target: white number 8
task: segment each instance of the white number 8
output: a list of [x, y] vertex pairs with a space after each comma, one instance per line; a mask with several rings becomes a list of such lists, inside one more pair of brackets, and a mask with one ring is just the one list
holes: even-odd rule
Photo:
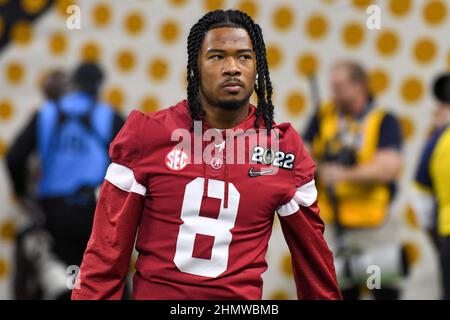
[[[217, 219], [199, 216], [203, 193], [204, 178], [198, 177], [186, 185], [181, 214], [181, 219], [184, 221], [180, 228], [178, 236], [174, 261], [180, 271], [201, 276], [210, 277], [217, 277], [226, 270], [228, 263], [229, 248], [232, 238], [230, 230], [234, 227], [239, 205], [240, 194], [231, 182], [229, 186], [228, 208], [223, 208], [224, 182], [212, 179], [208, 180], [208, 197], [221, 199], [220, 211]], [[214, 237], [214, 244], [212, 248], [211, 259], [207, 259], [197, 258], [192, 256], [196, 234], [208, 235]]]

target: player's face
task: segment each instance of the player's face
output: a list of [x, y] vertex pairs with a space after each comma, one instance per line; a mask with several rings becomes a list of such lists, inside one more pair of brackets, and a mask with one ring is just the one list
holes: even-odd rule
[[228, 27], [209, 30], [206, 34], [201, 47], [199, 61], [200, 79], [201, 83], [200, 88], [200, 93], [206, 101], [208, 103], [213, 106], [225, 109], [237, 109], [247, 104], [254, 89], [256, 74], [256, 60], [255, 55], [250, 37], [245, 29]]

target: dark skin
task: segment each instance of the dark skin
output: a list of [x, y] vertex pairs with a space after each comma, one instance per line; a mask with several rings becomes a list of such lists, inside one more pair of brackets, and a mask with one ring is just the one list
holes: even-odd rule
[[200, 102], [202, 107], [206, 114], [206, 120], [210, 126], [220, 129], [232, 128], [239, 124], [247, 117], [249, 112], [250, 98], [253, 92], [256, 79], [256, 59], [250, 36], [245, 29], [224, 27], [210, 30], [206, 33], [201, 49], [199, 57], [199, 67], [201, 83], [200, 88]]

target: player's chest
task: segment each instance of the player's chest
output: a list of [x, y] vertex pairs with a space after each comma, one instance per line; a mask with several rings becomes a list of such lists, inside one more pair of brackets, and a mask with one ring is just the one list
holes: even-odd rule
[[281, 199], [285, 196], [292, 184], [292, 171], [288, 169], [289, 163], [283, 169], [284, 161], [281, 165], [273, 164], [276, 154], [260, 148], [253, 148], [249, 157], [242, 163], [227, 163], [226, 157], [206, 157], [197, 163], [183, 151], [168, 149], [166, 153], [161, 153], [160, 159], [153, 158], [147, 165], [148, 174], [147, 189], [149, 194], [148, 199], [148, 205], [153, 207], [158, 212], [170, 213], [176, 218], [182, 211], [200, 212], [202, 216], [215, 218], [226, 212], [232, 212], [239, 213], [244, 225], [250, 224], [259, 220], [266, 221], [272, 217]]

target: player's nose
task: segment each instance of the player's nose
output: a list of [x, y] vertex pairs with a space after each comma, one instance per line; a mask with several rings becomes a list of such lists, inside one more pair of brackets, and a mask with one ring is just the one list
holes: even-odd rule
[[234, 57], [227, 57], [224, 62], [223, 74], [229, 76], [234, 76], [242, 74], [238, 63]]

